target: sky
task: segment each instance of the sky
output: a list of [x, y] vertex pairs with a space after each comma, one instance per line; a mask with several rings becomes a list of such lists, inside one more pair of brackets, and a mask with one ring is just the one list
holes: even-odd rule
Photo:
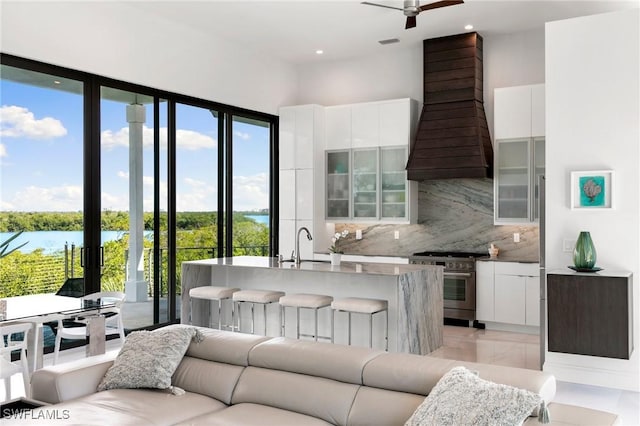
[[[81, 211], [83, 204], [82, 160], [83, 156], [83, 102], [81, 94], [32, 86], [1, 79], [0, 86], [0, 211]], [[195, 107], [179, 104], [176, 109], [177, 133], [177, 211], [215, 211], [217, 207], [217, 120], [210, 111]], [[129, 211], [129, 126], [126, 120], [126, 103], [102, 99], [101, 107], [101, 210]], [[269, 139], [269, 128], [233, 122], [234, 142], [234, 210], [238, 211], [268, 209]], [[145, 211], [153, 211], [153, 105], [145, 105], [146, 121], [143, 125], [143, 198]], [[160, 119], [161, 161], [160, 206], [166, 211], [167, 199], [166, 103], [161, 103]]]

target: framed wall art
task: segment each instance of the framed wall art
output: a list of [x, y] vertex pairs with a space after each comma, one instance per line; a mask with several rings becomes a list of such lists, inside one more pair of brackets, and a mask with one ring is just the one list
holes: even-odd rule
[[614, 172], [610, 170], [602, 171], [577, 171], [571, 172], [571, 209], [577, 209], [604, 210], [613, 208], [613, 188]]

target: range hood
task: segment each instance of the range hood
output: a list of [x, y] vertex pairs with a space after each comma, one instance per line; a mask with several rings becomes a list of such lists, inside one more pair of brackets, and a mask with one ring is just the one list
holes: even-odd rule
[[483, 106], [482, 36], [474, 32], [464, 34], [424, 40], [424, 105], [418, 125], [415, 139], [412, 145], [406, 169], [408, 179], [420, 181], [430, 179], [465, 178], [476, 178], [493, 177], [493, 151]]

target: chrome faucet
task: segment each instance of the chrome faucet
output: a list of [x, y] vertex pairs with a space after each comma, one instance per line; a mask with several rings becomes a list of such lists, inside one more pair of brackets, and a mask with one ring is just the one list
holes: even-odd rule
[[304, 232], [305, 230], [307, 239], [310, 241], [312, 240], [312, 237], [309, 231], [306, 227], [301, 227], [297, 232], [296, 244], [295, 249], [295, 264], [300, 264], [301, 262], [300, 247], [300, 235], [303, 230]]

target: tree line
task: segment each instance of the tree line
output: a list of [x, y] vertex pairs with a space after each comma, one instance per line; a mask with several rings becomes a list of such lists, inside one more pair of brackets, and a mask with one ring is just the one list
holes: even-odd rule
[[[0, 212], [0, 232], [14, 232], [23, 231], [27, 232], [40, 231], [83, 231], [83, 212]], [[176, 230], [183, 230], [199, 229], [204, 227], [217, 225], [218, 220], [216, 212], [176, 212]], [[129, 212], [119, 211], [103, 211], [101, 215], [101, 229], [113, 231], [127, 231], [129, 227]], [[233, 222], [251, 221], [246, 215], [262, 214], [253, 212], [233, 212]], [[154, 217], [152, 212], [144, 212], [143, 217], [145, 230], [152, 230]], [[160, 229], [167, 229], [167, 215], [164, 211], [160, 216]]]

